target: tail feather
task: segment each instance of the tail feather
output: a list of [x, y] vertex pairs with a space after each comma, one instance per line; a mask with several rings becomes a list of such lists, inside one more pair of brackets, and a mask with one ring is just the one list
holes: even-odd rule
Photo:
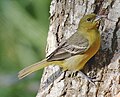
[[18, 73], [18, 78], [21, 79], [34, 72], [47, 66], [53, 63], [49, 62], [47, 62], [45, 58], [44, 60], [43, 60], [39, 62], [29, 66], [25, 68]]

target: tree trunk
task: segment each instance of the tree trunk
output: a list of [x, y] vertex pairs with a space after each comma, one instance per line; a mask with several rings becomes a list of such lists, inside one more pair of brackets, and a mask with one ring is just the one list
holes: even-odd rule
[[108, 16], [108, 19], [104, 18], [101, 24], [99, 29], [101, 33], [101, 47], [97, 54], [90, 60], [89, 61], [84, 68], [83, 71], [86, 75], [92, 78], [96, 77], [95, 78], [95, 80], [100, 80], [95, 82], [96, 85], [91, 84], [90, 82], [79, 73], [78, 73], [73, 77], [70, 76], [71, 72], [70, 71], [64, 72], [63, 73], [59, 67], [60, 66], [50, 66], [45, 68], [42, 79], [41, 80], [40, 88], [36, 97], [117, 97], [118, 94], [119, 96], [120, 90], [120, 1], [118, 0], [52, 0], [50, 8], [50, 24], [48, 36], [47, 54], [51, 53], [54, 49], [58, 46], [62, 39], [67, 38], [75, 32], [76, 32], [80, 18], [85, 14], [91, 13], [93, 12], [97, 14], [104, 14]]

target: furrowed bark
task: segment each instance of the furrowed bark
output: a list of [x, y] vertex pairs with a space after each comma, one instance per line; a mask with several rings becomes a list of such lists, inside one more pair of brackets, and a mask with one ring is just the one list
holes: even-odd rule
[[36, 97], [117, 97], [120, 93], [120, 10], [120, 1], [118, 0], [52, 0], [50, 8], [50, 23], [48, 37], [48, 41], [46, 53], [48, 54], [50, 53], [58, 46], [62, 39], [67, 38], [74, 33], [77, 29], [80, 18], [85, 14], [91, 13], [93, 12], [97, 14], [106, 14], [108, 17], [108, 19], [103, 19], [103, 21], [102, 21], [99, 29], [101, 33], [101, 47], [97, 54], [87, 63], [83, 70], [85, 74], [87, 74], [89, 77], [94, 78], [95, 76], [95, 80], [100, 80], [95, 82], [96, 86], [87, 81], [81, 74], [77, 73], [74, 77], [70, 77], [71, 71], [63, 72], [60, 70], [59, 66], [50, 66], [45, 68], [42, 79], [41, 78], [40, 88]]

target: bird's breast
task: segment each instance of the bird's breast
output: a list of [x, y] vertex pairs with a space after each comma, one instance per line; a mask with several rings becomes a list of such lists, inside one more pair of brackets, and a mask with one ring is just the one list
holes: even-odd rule
[[96, 38], [96, 40], [94, 42], [87, 51], [83, 54], [73, 56], [65, 60], [64, 65], [62, 66], [65, 70], [66, 69], [73, 71], [77, 71], [81, 70], [89, 59], [94, 56], [99, 49], [100, 45], [100, 37]]

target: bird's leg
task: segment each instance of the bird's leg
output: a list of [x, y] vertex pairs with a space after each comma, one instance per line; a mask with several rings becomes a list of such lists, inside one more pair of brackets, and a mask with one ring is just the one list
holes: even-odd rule
[[77, 75], [78, 71], [73, 72], [71, 73], [71, 77], [75, 77]]
[[85, 77], [88, 81], [94, 85], [96, 85], [95, 82], [94, 80], [93, 82], [93, 79], [89, 77], [81, 71], [79, 71], [80, 74]]
[[70, 77], [74, 77], [75, 76], [74, 73], [76, 72], [72, 72]]

